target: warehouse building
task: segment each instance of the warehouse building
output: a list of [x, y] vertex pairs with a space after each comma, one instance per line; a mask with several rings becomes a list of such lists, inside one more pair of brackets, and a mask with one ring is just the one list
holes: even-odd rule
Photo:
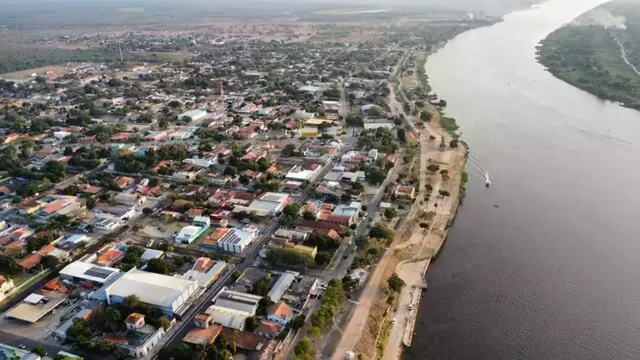
[[116, 268], [101, 266], [81, 261], [77, 261], [68, 265], [60, 271], [60, 276], [65, 280], [75, 282], [75, 283], [90, 284], [101, 286], [109, 281], [113, 278], [116, 277], [120, 270]]
[[157, 307], [165, 314], [171, 317], [184, 314], [191, 304], [191, 298], [198, 288], [198, 281], [191, 280], [148, 272], [133, 268], [106, 289], [107, 301], [110, 304], [122, 303], [127, 296], [136, 295], [143, 302]]
[[209, 314], [214, 322], [228, 328], [231, 328], [243, 331], [246, 319], [255, 315], [261, 296], [230, 290], [224, 288], [214, 300], [214, 304], [207, 309], [206, 313]]
[[259, 230], [256, 226], [247, 226], [242, 228], [234, 228], [228, 231], [221, 239], [217, 241], [217, 247], [221, 250], [232, 253], [239, 254], [251, 243], [258, 237]]

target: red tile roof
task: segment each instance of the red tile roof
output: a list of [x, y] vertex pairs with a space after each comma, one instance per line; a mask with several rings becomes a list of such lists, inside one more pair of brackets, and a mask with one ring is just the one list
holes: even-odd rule
[[281, 301], [272, 306], [268, 314], [269, 315], [274, 315], [278, 317], [278, 318], [285, 319], [291, 316], [292, 312], [291, 308], [285, 303]]
[[39, 264], [42, 258], [40, 255], [36, 254], [32, 254], [21, 260], [18, 263], [19, 266], [27, 270], [30, 270]]

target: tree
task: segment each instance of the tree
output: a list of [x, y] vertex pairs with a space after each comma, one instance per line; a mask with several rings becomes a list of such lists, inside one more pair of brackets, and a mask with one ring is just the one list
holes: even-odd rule
[[41, 264], [44, 268], [51, 269], [56, 268], [60, 263], [59, 259], [56, 257], [52, 255], [44, 255], [41, 260]]
[[236, 280], [242, 276], [243, 272], [241, 270], [237, 270], [233, 272], [231, 276], [233, 280]]
[[297, 330], [303, 327], [304, 325], [305, 320], [305, 316], [301, 314], [302, 315], [297, 315], [291, 322], [290, 324], [292, 329], [295, 330]]
[[435, 164], [432, 164], [427, 166], [427, 170], [433, 173], [437, 172], [440, 169], [439, 165]]
[[271, 275], [267, 273], [264, 277], [254, 284], [252, 288], [251, 293], [256, 294], [254, 295], [266, 296], [270, 289], [271, 285]]
[[249, 332], [253, 332], [258, 326], [257, 321], [255, 317], [251, 316], [251, 317], [246, 318], [245, 323], [245, 331]]
[[358, 248], [362, 249], [366, 249], [369, 245], [369, 240], [366, 236], [360, 235], [355, 238], [355, 243]]
[[31, 352], [38, 355], [42, 357], [44, 357], [47, 353], [43, 346], [39, 344], [37, 345], [31, 349]]
[[171, 325], [171, 320], [166, 316], [162, 316], [159, 320], [161, 325], [165, 331], [168, 330]]
[[459, 144], [459, 140], [457, 139], [452, 139], [449, 144], [451, 148], [457, 148]]
[[450, 194], [448, 191], [444, 190], [439, 190], [439, 194], [443, 197], [447, 197], [451, 195]]
[[404, 143], [407, 141], [406, 137], [406, 133], [405, 129], [401, 128], [398, 128], [397, 130], [397, 134], [398, 140], [403, 143]]
[[73, 150], [70, 146], [66, 146], [63, 153], [65, 156], [69, 156], [73, 155], [74, 151]]
[[306, 220], [314, 220], [316, 219], [316, 215], [310, 211], [306, 211], [302, 213], [302, 218]]
[[293, 217], [289, 216], [290, 215], [285, 215], [279, 220], [279, 224], [284, 227], [286, 227], [290, 226], [293, 222], [294, 221]]
[[387, 219], [391, 219], [399, 215], [397, 211], [396, 208], [391, 207], [384, 209], [384, 215]]
[[153, 209], [148, 207], [144, 207], [142, 211], [144, 215], [148, 216], [152, 214], [153, 213]]
[[293, 204], [288, 205], [283, 209], [282, 213], [285, 215], [295, 218], [299, 212], [301, 208], [301, 205], [297, 203], [293, 203]]
[[388, 285], [391, 290], [395, 292], [400, 292], [405, 285], [406, 285], [404, 281], [400, 278], [399, 279], [398, 275], [394, 272], [388, 280]]
[[314, 260], [315, 264], [316, 265], [320, 266], [324, 266], [330, 263], [332, 257], [331, 253], [323, 251], [322, 252], [318, 252]]
[[383, 183], [387, 176], [380, 168], [376, 167], [371, 167], [367, 170], [366, 174], [366, 178], [370, 181], [369, 182], [375, 185], [377, 185]]
[[313, 346], [311, 342], [308, 338], [304, 338], [295, 346], [294, 351], [295, 355], [313, 355]]
[[165, 275], [175, 271], [175, 266], [170, 262], [159, 258], [155, 258], [148, 261], [146, 270], [154, 273], [161, 274]]
[[395, 235], [394, 231], [386, 227], [380, 225], [376, 225], [370, 230], [369, 235], [372, 238], [384, 239], [388, 240], [392, 240]]
[[422, 111], [420, 114], [420, 119], [423, 121], [428, 122], [430, 121], [432, 117], [430, 113], [427, 111]]

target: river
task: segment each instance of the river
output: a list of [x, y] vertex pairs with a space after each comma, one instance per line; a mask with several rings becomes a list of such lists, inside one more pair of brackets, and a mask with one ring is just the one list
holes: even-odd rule
[[461, 34], [428, 59], [426, 67], [433, 89], [448, 101], [447, 114], [456, 118], [475, 156], [490, 173], [493, 185], [487, 189], [479, 172], [471, 168], [467, 194], [443, 251], [430, 268], [427, 277], [429, 287], [422, 301], [413, 344], [406, 359], [640, 359], [640, 351], [640, 167], [640, 113], [596, 98], [553, 77], [535, 59], [535, 46], [545, 35], [605, 0], [551, 0], [534, 9], [509, 14], [502, 23]]

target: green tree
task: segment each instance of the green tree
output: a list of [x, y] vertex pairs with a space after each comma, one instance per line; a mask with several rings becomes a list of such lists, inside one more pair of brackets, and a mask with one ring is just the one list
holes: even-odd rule
[[384, 173], [380, 168], [376, 167], [370, 167], [366, 172], [366, 177], [369, 181], [371, 183], [375, 185], [377, 185], [383, 183], [386, 178], [387, 174]]
[[371, 238], [375, 238], [388, 240], [392, 240], [395, 235], [394, 231], [384, 226], [380, 225], [376, 225], [370, 230], [369, 235]]
[[438, 172], [440, 168], [439, 165], [435, 164], [432, 164], [427, 166], [427, 170], [433, 173]]
[[298, 315], [294, 318], [293, 319], [290, 324], [292, 329], [295, 330], [297, 330], [303, 327], [305, 322], [305, 316], [301, 314], [302, 315]]
[[49, 269], [53, 269], [57, 267], [60, 263], [59, 259], [56, 257], [52, 255], [46, 255], [42, 257], [41, 261], [41, 265], [45, 268]]
[[399, 292], [403, 289], [402, 288], [407, 284], [395, 273], [394, 272], [388, 280], [388, 285], [391, 290], [395, 292]]
[[398, 216], [398, 213], [395, 207], [389, 207], [384, 210], [384, 215], [387, 219], [391, 219]]
[[255, 317], [252, 316], [245, 319], [245, 331], [249, 332], [253, 332], [258, 326], [258, 325], [257, 321]]
[[39, 344], [40, 345], [37, 345], [31, 349], [31, 352], [40, 356], [43, 357], [45, 356], [47, 352], [46, 351], [43, 346]]
[[142, 211], [144, 215], [148, 216], [152, 214], [153, 213], [153, 209], [148, 207], [144, 207]]
[[309, 211], [304, 211], [303, 214], [303, 218], [306, 220], [316, 220], [316, 217], [314, 213]]
[[175, 271], [175, 267], [173, 263], [170, 262], [163, 259], [155, 258], [148, 261], [146, 270], [153, 273], [162, 274], [169, 274]]
[[397, 131], [397, 136], [399, 141], [403, 143], [404, 143], [407, 141], [406, 136], [406, 130], [402, 128], [398, 128]]

